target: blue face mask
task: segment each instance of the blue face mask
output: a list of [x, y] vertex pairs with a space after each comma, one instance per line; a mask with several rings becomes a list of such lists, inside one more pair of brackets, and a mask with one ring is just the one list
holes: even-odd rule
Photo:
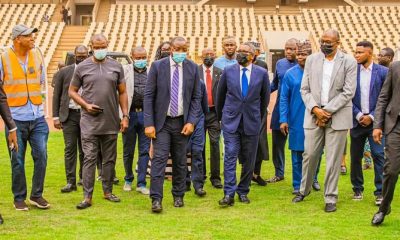
[[105, 48], [103, 49], [94, 50], [93, 52], [93, 55], [96, 59], [101, 61], [104, 60], [107, 55], [107, 48]]
[[187, 53], [185, 52], [173, 52], [172, 59], [177, 63], [181, 63], [186, 59]]
[[142, 69], [146, 67], [147, 65], [147, 60], [145, 59], [143, 60], [134, 60], [134, 66], [139, 69]]

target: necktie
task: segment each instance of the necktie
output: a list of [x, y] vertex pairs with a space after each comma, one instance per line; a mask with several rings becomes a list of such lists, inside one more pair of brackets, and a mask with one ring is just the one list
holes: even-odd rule
[[244, 99], [247, 95], [248, 91], [248, 79], [246, 74], [247, 68], [243, 68], [242, 71], [243, 71], [242, 78], [242, 96]]
[[175, 117], [178, 116], [178, 107], [179, 89], [179, 73], [178, 64], [176, 64], [175, 67], [175, 69], [173, 73], [173, 77], [171, 87], [171, 92], [170, 107], [170, 111], [171, 117]]
[[210, 107], [214, 106], [213, 102], [212, 93], [212, 80], [210, 72], [211, 72], [210, 69], [206, 69], [206, 81], [208, 100], [208, 104]]

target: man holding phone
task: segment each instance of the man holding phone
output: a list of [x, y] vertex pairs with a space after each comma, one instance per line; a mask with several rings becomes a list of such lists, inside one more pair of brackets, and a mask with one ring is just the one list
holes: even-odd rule
[[[92, 196], [94, 188], [96, 165], [99, 151], [102, 157], [102, 182], [104, 199], [113, 202], [118, 202], [121, 200], [112, 193], [113, 181], [117, 151], [117, 139], [119, 131], [125, 132], [128, 127], [129, 122], [128, 109], [128, 100], [122, 65], [113, 59], [106, 57], [107, 53], [108, 41], [104, 35], [100, 34], [94, 34], [91, 40], [91, 44], [93, 52], [93, 56], [85, 60], [76, 67], [73, 79], [69, 88], [69, 94], [72, 99], [82, 107], [80, 126], [81, 126], [82, 146], [84, 154], [83, 171], [83, 178], [84, 200], [77, 205], [77, 209], [84, 209], [92, 206]], [[119, 108], [120, 106], [123, 114], [122, 121], [119, 117]], [[78, 93], [79, 88], [82, 88], [82, 92], [81, 97]]]

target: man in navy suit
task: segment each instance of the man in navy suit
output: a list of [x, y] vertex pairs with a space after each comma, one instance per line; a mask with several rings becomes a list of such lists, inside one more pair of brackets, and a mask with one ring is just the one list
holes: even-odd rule
[[351, 179], [354, 193], [353, 200], [360, 200], [363, 198], [364, 182], [362, 168], [362, 161], [364, 149], [364, 145], [367, 138], [370, 144], [372, 156], [374, 163], [374, 171], [375, 177], [374, 181], [376, 189], [374, 193], [376, 197], [375, 204], [380, 205], [382, 201], [382, 186], [384, 158], [384, 146], [374, 142], [372, 134], [375, 109], [379, 95], [388, 71], [386, 67], [373, 63], [372, 57], [373, 53], [373, 44], [368, 41], [362, 41], [357, 44], [356, 48], [355, 57], [358, 63], [357, 76], [357, 86], [355, 95], [353, 99], [353, 128], [350, 132], [351, 140]]
[[[220, 80], [217, 91], [217, 100], [216, 104], [218, 119], [221, 120], [225, 146], [224, 165], [224, 198], [219, 201], [220, 206], [232, 206], [234, 203], [234, 196], [236, 192], [239, 196], [240, 202], [249, 203], [250, 201], [247, 196], [255, 164], [259, 136], [261, 129], [263, 116], [269, 103], [270, 90], [268, 75], [266, 70], [251, 63], [254, 57], [255, 49], [251, 44], [245, 43], [240, 46], [237, 52], [237, 59], [238, 63], [225, 68]], [[240, 182], [236, 186], [236, 163], [240, 151], [242, 159], [242, 168]]]
[[186, 164], [186, 146], [188, 139], [198, 121], [201, 110], [201, 100], [198, 67], [195, 63], [186, 58], [188, 48], [187, 41], [182, 37], [174, 37], [171, 42], [171, 56], [160, 60], [153, 63], [149, 72], [144, 97], [144, 118], [145, 132], [146, 136], [152, 139], [154, 152], [151, 167], [151, 181], [150, 196], [152, 200], [152, 211], [158, 213], [162, 211], [163, 186], [165, 170], [167, 163], [169, 153], [171, 153], [173, 165], [173, 171], [172, 192], [175, 207], [183, 207], [184, 204], [183, 199], [186, 187], [185, 180], [187, 167]]

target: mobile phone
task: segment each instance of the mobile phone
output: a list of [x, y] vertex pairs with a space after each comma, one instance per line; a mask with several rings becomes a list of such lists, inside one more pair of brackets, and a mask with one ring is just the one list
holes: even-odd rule
[[104, 110], [103, 108], [99, 107], [92, 106], [94, 107], [92, 108], [101, 112], [105, 111]]

